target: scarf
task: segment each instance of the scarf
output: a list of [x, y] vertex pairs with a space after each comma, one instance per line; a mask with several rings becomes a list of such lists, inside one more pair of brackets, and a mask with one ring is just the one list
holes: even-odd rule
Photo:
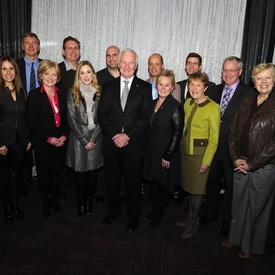
[[93, 100], [96, 90], [91, 85], [87, 85], [81, 82], [80, 83], [80, 88], [81, 94], [85, 101], [86, 105], [86, 109], [88, 121], [88, 128], [89, 130], [93, 130], [95, 127], [94, 119], [95, 115], [93, 111], [94, 100]]

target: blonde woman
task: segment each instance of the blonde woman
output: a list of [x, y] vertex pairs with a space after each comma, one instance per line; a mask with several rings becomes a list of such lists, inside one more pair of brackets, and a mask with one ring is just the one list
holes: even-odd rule
[[38, 186], [42, 198], [43, 206], [43, 215], [46, 219], [50, 217], [50, 206], [52, 205], [55, 212], [64, 212], [58, 203], [58, 193], [61, 174], [65, 164], [66, 150], [66, 141], [68, 136], [69, 130], [67, 122], [67, 115], [66, 92], [57, 88], [56, 84], [60, 79], [60, 71], [57, 63], [49, 60], [44, 60], [40, 62], [38, 70], [38, 75], [40, 87], [29, 92], [27, 109], [28, 119], [31, 130], [31, 138], [36, 162]]
[[66, 164], [75, 171], [76, 187], [78, 203], [78, 216], [83, 217], [92, 213], [92, 201], [95, 193], [97, 177], [97, 170], [103, 166], [103, 157], [101, 153], [101, 130], [97, 121], [97, 111], [101, 90], [98, 84], [96, 74], [92, 64], [88, 61], [81, 61], [78, 65], [73, 86], [67, 97], [68, 111], [68, 122], [71, 129], [68, 146]]

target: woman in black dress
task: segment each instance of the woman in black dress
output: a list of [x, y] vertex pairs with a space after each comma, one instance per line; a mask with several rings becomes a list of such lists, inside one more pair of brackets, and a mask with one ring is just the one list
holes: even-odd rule
[[10, 57], [2, 57], [0, 60], [1, 75], [0, 73], [0, 188], [4, 206], [4, 219], [7, 224], [11, 224], [13, 221], [13, 214], [17, 217], [21, 217], [25, 216], [24, 212], [18, 207], [19, 183], [20, 175], [26, 152], [30, 148], [29, 137], [29, 131], [26, 118], [26, 94], [22, 85], [18, 68], [16, 62]]
[[152, 115], [150, 125], [148, 147], [144, 165], [143, 176], [150, 186], [151, 190], [152, 212], [145, 217], [145, 219], [150, 220], [152, 227], [157, 227], [161, 222], [164, 212], [168, 205], [171, 197], [174, 193], [175, 187], [179, 185], [180, 179], [180, 157], [179, 144], [181, 139], [183, 128], [183, 107], [171, 94], [175, 85], [175, 77], [173, 71], [169, 70], [163, 70], [158, 77], [156, 81], [156, 86], [158, 93], [158, 98], [153, 101], [152, 106]]

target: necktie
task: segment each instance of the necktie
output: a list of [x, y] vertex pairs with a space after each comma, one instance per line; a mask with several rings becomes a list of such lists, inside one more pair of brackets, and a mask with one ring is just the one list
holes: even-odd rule
[[129, 81], [124, 81], [125, 85], [122, 92], [121, 101], [121, 105], [123, 110], [124, 110], [126, 103], [129, 92], [129, 88], [128, 85]]
[[30, 77], [30, 90], [32, 90], [36, 88], [36, 80], [34, 68], [34, 62], [32, 62]]
[[230, 94], [232, 90], [232, 88], [228, 87], [227, 87], [222, 99], [220, 105], [221, 113], [221, 117], [224, 114], [225, 110], [226, 109], [228, 104], [230, 100]]

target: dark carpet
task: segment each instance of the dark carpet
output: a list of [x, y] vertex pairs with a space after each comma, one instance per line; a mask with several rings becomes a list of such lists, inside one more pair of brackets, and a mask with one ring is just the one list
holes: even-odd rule
[[59, 203], [64, 209], [63, 213], [52, 212], [48, 220], [44, 219], [41, 212], [41, 203], [36, 184], [34, 184], [32, 191], [26, 199], [20, 200], [21, 206], [27, 215], [23, 218], [14, 218], [13, 224], [8, 226], [4, 223], [2, 215], [0, 222], [0, 274], [6, 275], [11, 274], [71, 274], [126, 275], [183, 274], [192, 275], [207, 274], [211, 275], [216, 274], [275, 274], [275, 254], [271, 252], [263, 256], [253, 256], [249, 259], [238, 259], [239, 248], [227, 249], [222, 247], [219, 235], [219, 222], [199, 227], [198, 233], [192, 238], [185, 240], [181, 239], [181, 230], [174, 225], [181, 220], [185, 209], [186, 201], [180, 204], [170, 203], [162, 223], [158, 228], [154, 229], [143, 218], [150, 210], [150, 200], [144, 201], [138, 229], [132, 233], [127, 233], [127, 218], [125, 204], [120, 215], [111, 225], [105, 226], [101, 222], [107, 211], [106, 203], [102, 204], [94, 204], [94, 214], [82, 219], [77, 216], [75, 194], [71, 191], [67, 191], [67, 199]]

